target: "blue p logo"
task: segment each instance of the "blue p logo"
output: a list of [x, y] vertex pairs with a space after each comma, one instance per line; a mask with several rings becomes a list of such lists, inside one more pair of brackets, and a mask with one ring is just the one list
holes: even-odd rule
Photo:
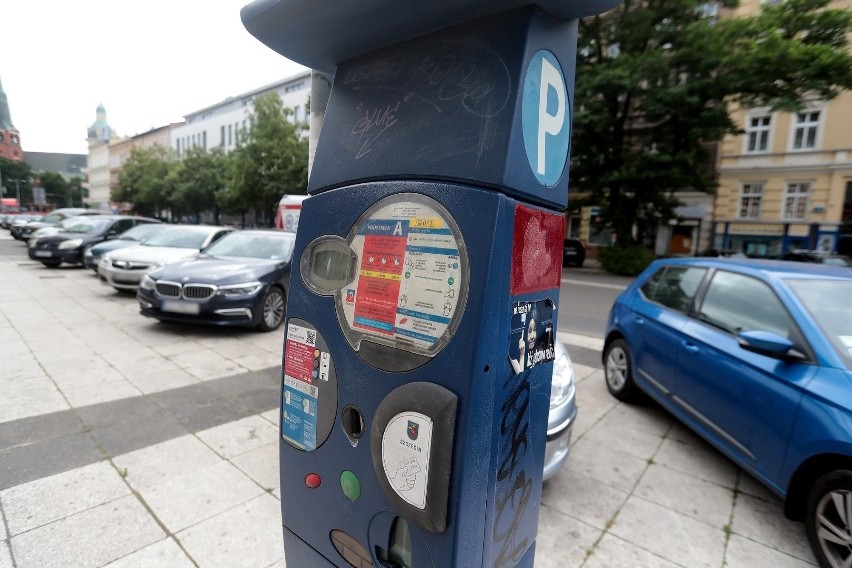
[[565, 167], [570, 140], [570, 109], [564, 77], [559, 62], [549, 50], [541, 50], [534, 55], [529, 64], [526, 75], [523, 94], [522, 121], [525, 149], [532, 170], [539, 182], [548, 187], [554, 186], [561, 177]]

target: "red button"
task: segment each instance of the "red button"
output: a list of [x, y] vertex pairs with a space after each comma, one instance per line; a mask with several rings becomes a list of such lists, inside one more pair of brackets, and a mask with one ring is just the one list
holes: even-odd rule
[[307, 475], [305, 479], [305, 483], [308, 488], [314, 489], [319, 487], [321, 483], [320, 477], [316, 473], [312, 473]]

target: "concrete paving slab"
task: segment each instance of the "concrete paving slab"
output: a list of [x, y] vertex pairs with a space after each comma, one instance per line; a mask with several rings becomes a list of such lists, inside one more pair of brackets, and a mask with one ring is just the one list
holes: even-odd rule
[[621, 421], [617, 418], [613, 420], [609, 418], [618, 410], [614, 409], [610, 414], [600, 420], [598, 424], [584, 436], [584, 440], [648, 461], [656, 453], [663, 441], [662, 435], [653, 434], [636, 428], [629, 424], [622, 425]]
[[176, 542], [173, 538], [166, 538], [121, 558], [106, 565], [109, 568], [145, 568], [149, 567], [178, 568], [192, 568], [196, 566]]
[[221, 458], [202, 442], [192, 435], [186, 435], [171, 440], [146, 447], [114, 458], [115, 465], [125, 473], [127, 481], [133, 488], [138, 490], [164, 482], [171, 478], [188, 474], [221, 463]]
[[268, 490], [278, 489], [280, 485], [279, 462], [279, 445], [277, 441], [234, 457], [230, 461], [262, 487]]
[[632, 492], [648, 465], [648, 461], [609, 448], [584, 437], [573, 445], [570, 456], [565, 466], [568, 470], [599, 481], [614, 488], [627, 493]]
[[774, 502], [778, 501], [778, 496], [744, 470], [739, 470], [737, 489], [740, 492], [765, 501]]
[[100, 461], [103, 456], [89, 436], [81, 431], [66, 436], [54, 437], [9, 449], [0, 453], [0, 490], [8, 488], [37, 479]]
[[13, 536], [85, 510], [89, 509], [130, 494], [130, 490], [110, 463], [106, 461], [100, 462], [16, 486], [0, 492], [0, 500], [9, 530]]
[[[584, 568], [683, 568], [688, 565], [674, 563], [650, 551], [607, 533], [595, 547], [583, 567]], [[734, 565], [727, 568], [736, 568]]]
[[[259, 566], [267, 566], [283, 560], [284, 552], [279, 501], [265, 494], [179, 533], [178, 537], [200, 568], [255, 568]], [[240, 527], [239, 531], [232, 530], [235, 527]]]
[[718, 568], [723, 563], [726, 537], [722, 530], [632, 495], [619, 513], [611, 529], [612, 534], [662, 557], [671, 562], [691, 568]]
[[[100, 386], [106, 383], [122, 380], [126, 380], [124, 376], [114, 368], [109, 366], [88, 369], [84, 371], [73, 370], [56, 373], [52, 373], [51, 377], [63, 392], [70, 389], [82, 389], [87, 388], [93, 390], [99, 390]], [[78, 404], [71, 402], [75, 406]]]
[[146, 369], [145, 374], [133, 373], [129, 373], [128, 380], [142, 392], [147, 394], [169, 390], [196, 384], [198, 380], [184, 370], [175, 367], [170, 369], [149, 373]]
[[564, 468], [543, 486], [542, 504], [567, 515], [588, 525], [601, 530], [607, 529], [612, 520], [628, 498], [629, 494], [611, 487], [597, 480], [586, 477]]
[[540, 510], [539, 529], [536, 542], [536, 555], [535, 564], [536, 568], [563, 568], [567, 566], [581, 566], [587, 555], [602, 536], [602, 530], [588, 525], [557, 510], [547, 506], [543, 506]]
[[694, 438], [694, 443], [685, 443], [668, 437], [663, 443], [660, 449], [654, 457], [654, 462], [668, 467], [732, 489], [736, 486], [737, 466], [703, 441]]
[[278, 435], [278, 430], [267, 421], [258, 416], [254, 415], [197, 433], [197, 436], [219, 454], [226, 458], [231, 458], [268, 444], [277, 443]]
[[182, 475], [171, 476], [159, 483], [139, 489], [140, 493], [153, 512], [170, 531], [174, 533], [193, 525], [243, 503], [263, 493], [262, 489], [234, 466], [227, 462], [223, 461], [215, 465], [201, 468]]
[[602, 418], [602, 424], [611, 424], [660, 437], [666, 436], [674, 420], [672, 416], [655, 403], [650, 401], [646, 403], [642, 402], [635, 404], [620, 404]]
[[17, 568], [37, 568], [98, 567], [140, 548], [164, 538], [165, 534], [134, 495], [115, 500], [27, 532], [12, 538], [11, 545]]
[[652, 464], [645, 473], [634, 494], [654, 503], [716, 527], [722, 529], [730, 523], [734, 500], [734, 493], [731, 489], [720, 486], [657, 464]]
[[67, 388], [61, 390], [73, 407], [79, 407], [102, 403], [122, 399], [136, 397], [142, 394], [140, 390], [124, 378], [119, 379], [98, 384], [95, 389], [90, 386]]
[[278, 428], [280, 424], [280, 411], [276, 404], [276, 407], [258, 415], [260, 416]]
[[806, 535], [802, 524], [787, 520], [784, 516], [780, 500], [764, 501], [748, 495], [740, 494], [735, 501], [732, 524], [733, 532], [773, 549], [804, 560], [813, 561]]
[[0, 568], [14, 568], [14, 565], [12, 561], [11, 553], [8, 542], [4, 540], [5, 541], [0, 542]]
[[746, 568], [811, 568], [817, 564], [789, 555], [743, 537], [733, 533], [728, 543], [726, 554], [727, 566], [731, 568], [741, 567]]

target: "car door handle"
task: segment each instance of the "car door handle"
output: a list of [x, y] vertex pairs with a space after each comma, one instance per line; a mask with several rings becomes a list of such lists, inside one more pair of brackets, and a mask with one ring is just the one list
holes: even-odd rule
[[645, 321], [645, 319], [641, 317], [637, 316], [633, 316], [634, 322], [639, 325], [644, 325]]
[[691, 353], [698, 353], [699, 351], [699, 347], [693, 343], [689, 341], [683, 341], [681, 342], [686, 351], [687, 351]]

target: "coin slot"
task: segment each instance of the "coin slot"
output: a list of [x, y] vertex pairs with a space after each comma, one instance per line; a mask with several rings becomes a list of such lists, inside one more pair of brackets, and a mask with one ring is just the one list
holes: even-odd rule
[[356, 407], [349, 405], [344, 408], [342, 416], [342, 423], [345, 434], [353, 446], [357, 445], [358, 440], [363, 436], [365, 429], [365, 424], [363, 416]]

